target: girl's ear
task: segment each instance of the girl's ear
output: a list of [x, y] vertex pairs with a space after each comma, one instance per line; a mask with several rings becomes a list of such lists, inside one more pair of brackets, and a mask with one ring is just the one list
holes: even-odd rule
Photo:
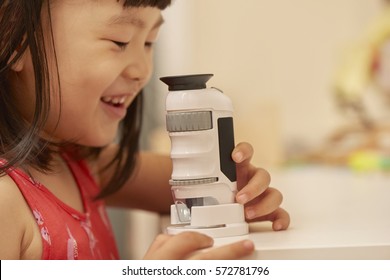
[[[13, 62], [12, 66], [11, 64], [11, 69], [16, 72], [19, 72], [23, 70], [26, 58], [26, 54], [25, 56], [26, 50], [19, 58], [17, 61]], [[16, 49], [8, 61], [8, 64], [10, 64], [15, 58], [19, 53]]]
[[24, 50], [17, 61], [13, 61], [20, 53], [22, 50], [22, 46], [26, 39], [26, 37], [24, 34], [22, 41], [17, 47], [9, 59], [7, 63], [7, 64], [13, 63], [11, 66], [11, 69], [16, 72], [19, 72], [23, 70], [26, 59], [26, 55], [27, 49]]

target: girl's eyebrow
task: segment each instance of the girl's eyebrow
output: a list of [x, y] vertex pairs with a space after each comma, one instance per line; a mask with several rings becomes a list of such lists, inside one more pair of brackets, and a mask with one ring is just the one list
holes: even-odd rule
[[[108, 20], [108, 26], [121, 25], [129, 25], [127, 24], [133, 25], [141, 29], [143, 29], [146, 27], [146, 23], [142, 19], [138, 17], [133, 14], [129, 14], [125, 15], [116, 15], [112, 17]], [[156, 22], [152, 27], [151, 29], [155, 29], [161, 26], [164, 22], [164, 20], [162, 16], [160, 14], [160, 16]]]

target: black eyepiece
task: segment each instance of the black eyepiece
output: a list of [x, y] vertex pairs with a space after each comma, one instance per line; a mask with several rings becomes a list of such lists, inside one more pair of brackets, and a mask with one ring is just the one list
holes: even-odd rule
[[214, 75], [212, 74], [194, 74], [196, 75], [192, 75], [170, 76], [162, 77], [159, 79], [163, 82], [168, 85], [169, 92], [170, 91], [193, 90], [198, 89], [202, 89], [206, 88], [206, 84], [209, 79]]

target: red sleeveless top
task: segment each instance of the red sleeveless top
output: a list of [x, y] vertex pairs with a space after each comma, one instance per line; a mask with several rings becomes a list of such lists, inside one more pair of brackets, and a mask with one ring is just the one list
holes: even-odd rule
[[76, 161], [71, 159], [64, 157], [72, 173], [79, 188], [84, 208], [84, 213], [80, 212], [67, 205], [61, 201], [43, 185], [34, 181], [25, 173], [19, 169], [8, 170], [7, 173], [17, 185], [29, 206], [38, 224], [42, 239], [43, 249], [42, 259], [67, 259], [71, 260], [78, 259], [119, 259], [119, 256], [110, 222], [109, 221], [103, 201], [93, 199], [99, 192], [99, 188], [92, 176], [86, 162], [82, 160]]

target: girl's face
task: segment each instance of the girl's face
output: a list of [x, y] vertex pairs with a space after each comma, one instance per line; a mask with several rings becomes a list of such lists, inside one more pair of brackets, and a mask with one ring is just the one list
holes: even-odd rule
[[[113, 0], [59, 0], [51, 4], [51, 20], [55, 49], [55, 53], [48, 47], [48, 57], [52, 83], [51, 104], [48, 123], [44, 132], [58, 141], [62, 140], [73, 141], [81, 145], [94, 146], [103, 146], [109, 144], [116, 136], [119, 122], [124, 118], [127, 108], [149, 79], [152, 71], [152, 45], [157, 38], [159, 28], [162, 22], [161, 14], [159, 9], [150, 7], [134, 8], [123, 8], [121, 1]], [[28, 120], [32, 118], [35, 100], [33, 70], [30, 56], [27, 52], [19, 65], [17, 78], [13, 83], [16, 89], [16, 99], [20, 109]], [[43, 25], [49, 39], [51, 32], [45, 23], [46, 12], [43, 12]], [[61, 109], [60, 107], [58, 83], [55, 60], [57, 61], [61, 98]]]

